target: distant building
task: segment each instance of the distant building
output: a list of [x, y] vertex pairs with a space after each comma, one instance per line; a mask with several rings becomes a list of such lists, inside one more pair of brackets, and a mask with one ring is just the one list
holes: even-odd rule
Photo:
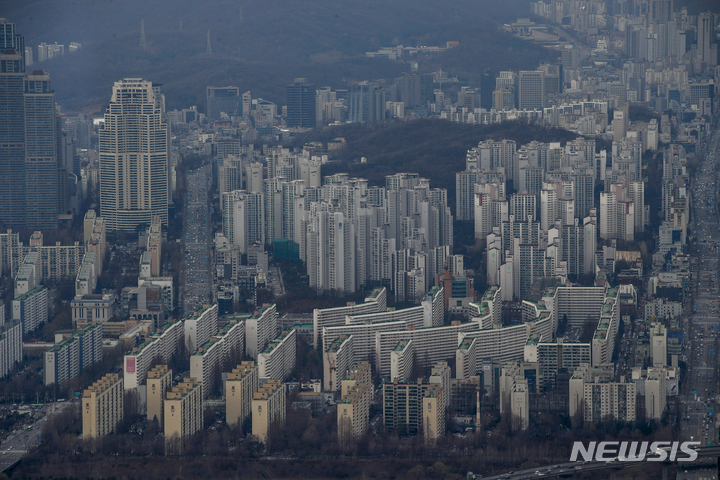
[[242, 114], [248, 117], [248, 114], [241, 111], [243, 103], [242, 101], [239, 87], [227, 86], [229, 87], [218, 87], [208, 86], [206, 90], [207, 114], [207, 120], [216, 121], [221, 119], [224, 112], [229, 119], [234, 116], [239, 116]]
[[316, 124], [316, 92], [315, 85], [307, 83], [307, 80], [303, 78], [296, 78], [293, 84], [287, 86], [287, 118], [286, 123], [288, 127], [303, 128], [315, 128]]

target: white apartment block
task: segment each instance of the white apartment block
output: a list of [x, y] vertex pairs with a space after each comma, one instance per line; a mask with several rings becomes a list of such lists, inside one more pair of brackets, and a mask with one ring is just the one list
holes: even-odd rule
[[670, 301], [662, 298], [657, 298], [645, 303], [645, 321], [649, 321], [650, 317], [655, 316], [661, 320], [666, 320], [678, 318], [682, 313], [682, 303]]
[[665, 410], [667, 402], [666, 395], [666, 374], [664, 368], [649, 368], [647, 371], [647, 376], [645, 380], [645, 405], [646, 417], [648, 420], [653, 419], [657, 421], [661, 419], [662, 415]]
[[0, 301], [0, 309], [3, 313], [0, 313], [0, 320], [3, 320], [0, 330], [0, 378], [4, 378], [11, 374], [17, 365], [21, 363], [23, 359], [22, 350], [22, 324], [18, 321], [14, 320], [4, 321], [4, 311], [4, 305]]
[[554, 342], [545, 342], [537, 335], [534, 334], [529, 337], [524, 349], [524, 362], [538, 362], [541, 368], [543, 383], [542, 388], [550, 387], [554, 385], [557, 372], [560, 369], [566, 369], [570, 372], [573, 372], [583, 364], [591, 364], [591, 343], [585, 343], [563, 342], [562, 338]]
[[258, 308], [254, 311], [252, 316], [245, 321], [246, 330], [245, 334], [246, 354], [256, 360], [259, 353], [262, 352], [269, 342], [278, 335], [278, 322], [276, 306], [272, 305], [264, 305]]
[[533, 334], [552, 337], [552, 317], [548, 312], [544, 312], [539, 318], [519, 325], [463, 332], [458, 335], [458, 345], [466, 338], [471, 337], [476, 338], [476, 371], [470, 375], [479, 375], [483, 359], [490, 358], [500, 363], [524, 360], [524, 349], [529, 337]]
[[190, 317], [184, 320], [184, 332], [187, 351], [191, 352], [203, 345], [218, 331], [218, 304], [206, 305], [193, 312]]
[[226, 363], [237, 364], [244, 357], [245, 324], [241, 321], [230, 321], [211, 337], [190, 356], [190, 377], [198, 380], [203, 385], [203, 398], [207, 398], [214, 394], [214, 390], [216, 386], [216, 375]]
[[474, 372], [478, 371], [477, 362], [477, 343], [474, 337], [465, 337], [460, 342], [455, 353], [455, 378], [459, 380], [466, 380], [473, 376]]
[[250, 246], [257, 242], [265, 244], [265, 216], [264, 197], [263, 193], [251, 193], [244, 190], [236, 190], [222, 194], [223, 233], [231, 243], [238, 245], [242, 253], [247, 253]]
[[23, 334], [27, 334], [35, 330], [40, 327], [48, 321], [48, 302], [49, 294], [48, 289], [42, 286], [38, 286], [33, 289], [15, 298], [12, 302], [12, 318], [22, 323]]
[[340, 326], [345, 324], [346, 317], [350, 316], [377, 313], [386, 311], [387, 303], [387, 291], [384, 286], [373, 290], [368, 296], [362, 304], [354, 304], [341, 307], [322, 309], [314, 309], [313, 314], [313, 342], [314, 346], [318, 346], [317, 342], [321, 334], [324, 327]]
[[367, 360], [368, 356], [374, 352], [375, 346], [375, 336], [377, 332], [403, 331], [408, 329], [408, 325], [403, 321], [393, 321], [395, 322], [359, 324], [350, 324], [341, 326], [329, 327], [323, 327], [322, 340], [325, 351], [332, 341], [342, 335], [353, 335], [353, 358], [351, 363], [355, 363]]
[[409, 381], [414, 367], [414, 350], [412, 340], [404, 339], [399, 341], [395, 347], [390, 353], [391, 372], [390, 377], [393, 383], [401, 383]]
[[66, 381], [71, 380], [78, 377], [82, 371], [90, 366], [100, 362], [103, 358], [102, 343], [102, 324], [90, 324], [78, 330], [45, 352], [44, 361], [43, 379], [46, 386], [54, 384], [64, 385]]
[[600, 318], [592, 340], [592, 364], [596, 365], [610, 363], [612, 359], [617, 334], [620, 320], [620, 303], [618, 302], [617, 287], [608, 289], [600, 314]]
[[76, 277], [75, 292], [75, 296], [82, 295], [93, 294], [97, 284], [97, 270], [96, 268], [97, 256], [95, 252], [88, 252], [84, 255], [82, 263]]
[[295, 329], [282, 331], [279, 336], [272, 340], [264, 350], [258, 356], [259, 379], [279, 379], [283, 381], [288, 378], [295, 368], [296, 364], [296, 360], [297, 338]]
[[40, 278], [40, 257], [38, 252], [31, 252], [26, 255], [15, 276], [14, 292], [14, 296], [17, 297], [32, 290], [39, 284]]
[[136, 389], [146, 384], [147, 373], [156, 357], [160, 357], [164, 363], [169, 362], [173, 354], [178, 350], [180, 343], [185, 341], [184, 334], [184, 323], [181, 321], [172, 323], [168, 322], [156, 331], [153, 335], [148, 338], [141, 344], [133, 348], [131, 352], [125, 355], [124, 360], [124, 386], [125, 390]]
[[459, 342], [457, 336], [463, 332], [470, 332], [477, 329], [479, 324], [474, 321], [454, 325], [437, 327], [410, 329], [411, 330], [398, 329], [386, 331], [376, 331], [375, 336], [375, 342], [374, 349], [379, 372], [384, 381], [390, 381], [391, 371], [391, 353], [401, 340], [407, 339], [412, 341], [417, 361], [432, 363], [443, 361], [454, 356]]

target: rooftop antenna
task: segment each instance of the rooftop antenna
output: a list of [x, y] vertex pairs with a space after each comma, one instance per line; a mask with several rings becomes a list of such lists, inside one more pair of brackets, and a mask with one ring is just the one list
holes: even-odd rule
[[210, 38], [210, 32], [208, 29], [207, 34], [207, 42], [206, 53], [209, 55], [213, 54], [212, 53]]
[[145, 34], [144, 19], [142, 19], [141, 22], [141, 30], [140, 43], [139, 45], [141, 49], [145, 50], [147, 46], [146, 38]]

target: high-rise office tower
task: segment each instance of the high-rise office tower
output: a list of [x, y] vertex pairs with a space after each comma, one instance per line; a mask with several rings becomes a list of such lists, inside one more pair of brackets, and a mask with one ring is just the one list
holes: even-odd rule
[[207, 105], [207, 118], [210, 120], [220, 120], [222, 112], [231, 117], [246, 113], [240, 111], [243, 105], [239, 87], [218, 87], [208, 86], [206, 91]]
[[649, 23], [655, 23], [664, 24], [672, 20], [673, 10], [673, 0], [650, 0], [649, 10]]
[[15, 34], [14, 25], [0, 18], [0, 143], [2, 147], [0, 151], [0, 221], [12, 225], [24, 225], [25, 213], [25, 140], [24, 117], [24, 96], [25, 66], [23, 56], [18, 48], [25, 41], [20, 41], [21, 37]]
[[519, 71], [519, 107], [521, 110], [528, 109], [543, 109], [545, 102], [545, 75], [543, 71]]
[[66, 171], [59, 172], [59, 123], [55, 105], [55, 95], [50, 86], [50, 76], [41, 70], [37, 70], [26, 77], [24, 97], [25, 111], [25, 226], [40, 229], [56, 229], [57, 225], [59, 207], [63, 204], [60, 193], [64, 190], [58, 188], [61, 181], [65, 181]]
[[66, 185], [66, 171], [60, 167], [61, 146], [59, 117], [56, 112], [54, 92], [50, 90], [49, 76], [40, 69], [29, 75], [24, 70], [24, 38], [15, 32], [13, 24], [4, 19], [0, 19], [0, 145], [0, 220], [8, 224], [43, 229], [53, 229], [57, 227], [58, 211], [64, 211], [66, 190], [58, 187]]
[[105, 121], [99, 136], [100, 192], [101, 215], [105, 220], [108, 231], [124, 230], [131, 231], [142, 225], [149, 225], [155, 215], [159, 215], [163, 226], [168, 224], [168, 128], [162, 114], [162, 108], [159, 96], [153, 90], [151, 82], [135, 78], [127, 78], [114, 83], [111, 100], [105, 115]]
[[[714, 15], [710, 12], [698, 14], [697, 27], [697, 58], [703, 62], [713, 65], [717, 65], [717, 50], [711, 49], [711, 41], [714, 36]], [[713, 50], [715, 52], [715, 59], [711, 58]]]
[[302, 78], [296, 78], [293, 84], [287, 86], [287, 118], [286, 122], [288, 127], [307, 128], [314, 128], [316, 125], [316, 92], [314, 84], [308, 84], [306, 79]]

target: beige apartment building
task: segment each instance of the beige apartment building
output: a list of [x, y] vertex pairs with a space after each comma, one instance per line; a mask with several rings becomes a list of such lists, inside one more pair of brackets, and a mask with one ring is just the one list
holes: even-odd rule
[[228, 375], [225, 386], [226, 408], [226, 422], [231, 428], [238, 424], [242, 425], [245, 419], [249, 417], [251, 413], [253, 397], [254, 393], [258, 391], [259, 387], [259, 370], [253, 361], [243, 361], [238, 367], [233, 369]]
[[82, 398], [83, 439], [100, 438], [114, 431], [123, 418], [123, 395], [124, 391], [123, 384], [123, 379], [116, 374], [107, 374], [85, 390]]
[[365, 433], [369, 425], [369, 409], [373, 393], [370, 377], [371, 368], [368, 362], [360, 362], [349, 371], [347, 377], [342, 382], [341, 388], [343, 393], [337, 409], [338, 438], [341, 445], [352, 437], [356, 438]]
[[252, 434], [261, 442], [267, 442], [268, 432], [273, 426], [280, 426], [284, 425], [286, 416], [286, 399], [285, 386], [280, 380], [268, 380], [254, 393], [252, 403]]
[[166, 445], [166, 453], [181, 449], [185, 437], [192, 435], [203, 428], [203, 410], [202, 383], [193, 378], [186, 378], [182, 383], [167, 392], [164, 404], [164, 430]]
[[172, 388], [172, 371], [165, 365], [158, 365], [148, 372], [146, 388], [147, 392], [147, 418], [148, 422], [152, 422], [156, 417], [161, 428], [164, 426], [164, 404], [166, 392]]

